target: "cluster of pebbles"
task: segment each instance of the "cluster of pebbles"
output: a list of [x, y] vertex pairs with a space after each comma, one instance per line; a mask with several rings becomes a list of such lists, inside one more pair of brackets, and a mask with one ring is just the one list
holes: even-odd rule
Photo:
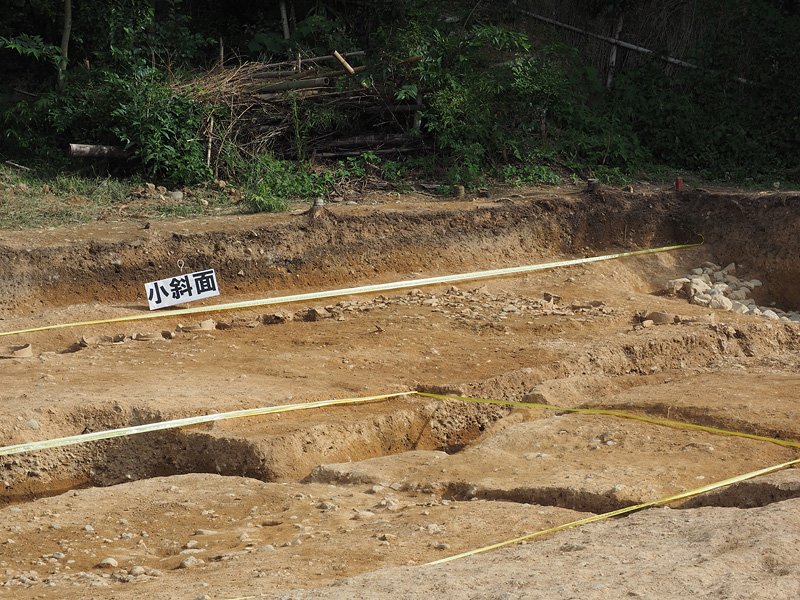
[[800, 322], [800, 314], [795, 311], [787, 312], [771, 306], [761, 306], [753, 299], [749, 297], [754, 289], [763, 285], [761, 280], [740, 278], [736, 276], [737, 268], [735, 263], [731, 263], [724, 268], [711, 262], [705, 262], [683, 277], [669, 280], [664, 288], [669, 294], [684, 296], [693, 304], [714, 309], [730, 311], [745, 315], [758, 316], [772, 320]]
[[[491, 294], [485, 286], [469, 290], [463, 290], [453, 285], [442, 292], [425, 292], [418, 288], [412, 289], [405, 294], [392, 296], [379, 295], [373, 298], [342, 300], [333, 305], [305, 307], [295, 310], [279, 309], [254, 317], [235, 317], [231, 320], [218, 322], [210, 318], [192, 325], [179, 325], [173, 330], [143, 332], [132, 334], [86, 336], [60, 352], [67, 353], [107, 344], [120, 344], [132, 341], [149, 341], [174, 339], [183, 334], [194, 334], [243, 327], [251, 328], [297, 321], [309, 322], [327, 320], [344, 321], [355, 314], [402, 306], [420, 306], [462, 325], [473, 327], [493, 327], [503, 329], [502, 322], [512, 316], [536, 319], [545, 316], [565, 316], [569, 318], [588, 321], [619, 312], [619, 309], [610, 307], [600, 300], [561, 302], [562, 298], [556, 294], [543, 291], [539, 299], [506, 292]], [[29, 343], [22, 346], [0, 347], [0, 358], [30, 358], [36, 354]], [[39, 353], [40, 360], [45, 361], [52, 352]], [[420, 319], [429, 318], [422, 314], [405, 317]]]

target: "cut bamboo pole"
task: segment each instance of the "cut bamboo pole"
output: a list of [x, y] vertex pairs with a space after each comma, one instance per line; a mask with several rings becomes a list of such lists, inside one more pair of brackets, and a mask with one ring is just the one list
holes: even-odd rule
[[305, 89], [319, 87], [325, 87], [329, 86], [331, 81], [329, 77], [322, 77], [305, 80], [294, 80], [281, 82], [262, 88], [262, 92], [273, 92], [300, 89]]
[[[295, 59], [291, 61], [287, 61], [274, 63], [269, 63], [264, 65], [265, 68], [281, 67], [282, 66], [290, 67], [294, 68], [297, 62]], [[307, 58], [300, 61], [303, 64], [311, 62], [331, 60], [335, 59], [335, 56], [331, 55], [326, 55], [324, 56]], [[352, 52], [342, 53], [342, 57], [362, 56], [366, 55], [366, 51], [354, 51]]]
[[343, 148], [365, 146], [396, 145], [420, 140], [418, 136], [411, 134], [366, 134], [348, 138], [344, 138], [330, 141], [328, 145], [331, 147]]
[[[333, 55], [343, 66], [350, 75], [354, 75], [355, 71], [353, 68], [346, 60], [338, 51], [334, 50]], [[364, 88], [368, 87], [365, 82], [361, 82], [361, 86]]]

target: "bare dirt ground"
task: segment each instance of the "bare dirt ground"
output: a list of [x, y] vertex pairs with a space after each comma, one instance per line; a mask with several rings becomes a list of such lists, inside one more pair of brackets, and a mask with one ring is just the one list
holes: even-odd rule
[[[356, 205], [332, 204], [319, 214], [249, 215], [153, 222], [113, 221], [72, 228], [0, 231], [0, 332], [148, 313], [143, 283], [177, 274], [180, 259], [188, 271], [216, 268], [223, 295], [198, 304], [213, 304], [567, 259], [706, 240], [700, 247], [498, 278], [264, 308], [54, 329], [0, 337], [3, 354], [31, 343], [31, 357], [0, 358], [0, 447], [204, 414], [320, 400], [419, 391], [574, 408], [601, 408], [799, 442], [800, 324], [711, 310], [663, 293], [664, 283], [706, 262], [736, 263], [737, 274], [763, 280], [757, 300], [788, 310], [800, 308], [797, 195], [695, 190], [678, 194], [643, 187], [633, 190], [526, 189], [461, 203], [387, 194], [358, 198]], [[408, 395], [379, 402], [243, 418], [0, 457], [0, 598], [119, 599], [347, 598], [795, 598], [800, 596], [800, 477], [793, 467], [679, 502], [536, 537], [495, 550], [432, 566], [426, 563], [800, 458], [799, 450], [774, 443], [608, 416]], [[637, 314], [659, 309], [682, 318], [673, 323], [642, 328]], [[214, 328], [189, 327], [212, 317]]]

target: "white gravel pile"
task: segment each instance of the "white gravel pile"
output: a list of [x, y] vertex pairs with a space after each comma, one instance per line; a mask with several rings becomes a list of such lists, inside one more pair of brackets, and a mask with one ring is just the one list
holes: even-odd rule
[[734, 262], [724, 268], [711, 262], [706, 262], [683, 277], [669, 280], [664, 288], [672, 295], [686, 296], [691, 303], [705, 307], [736, 312], [741, 314], [757, 316], [772, 320], [800, 322], [800, 314], [795, 311], [787, 312], [771, 306], [759, 306], [750, 296], [754, 288], [762, 287], [762, 281], [755, 279], [739, 279], [736, 275], [736, 266]]

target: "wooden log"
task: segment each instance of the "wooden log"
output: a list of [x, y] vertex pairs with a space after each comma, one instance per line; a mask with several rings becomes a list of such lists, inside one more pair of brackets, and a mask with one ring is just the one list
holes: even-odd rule
[[129, 158], [133, 153], [119, 146], [111, 146], [87, 144], [77, 144], [71, 143], [68, 147], [68, 156], [73, 157], [106, 158]]

